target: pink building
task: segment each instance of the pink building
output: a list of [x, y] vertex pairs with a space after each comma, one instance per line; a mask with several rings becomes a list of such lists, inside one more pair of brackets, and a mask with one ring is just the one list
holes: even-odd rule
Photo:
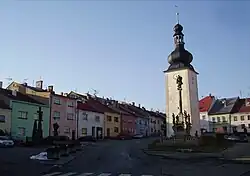
[[50, 135], [53, 136], [54, 134], [54, 125], [57, 124], [59, 125], [58, 134], [58, 135], [63, 136], [67, 136], [71, 138], [76, 138], [77, 127], [76, 114], [76, 108], [77, 104], [76, 99], [70, 98], [66, 96], [63, 95], [63, 93], [60, 95], [52, 93], [51, 96], [51, 109], [50, 128]]

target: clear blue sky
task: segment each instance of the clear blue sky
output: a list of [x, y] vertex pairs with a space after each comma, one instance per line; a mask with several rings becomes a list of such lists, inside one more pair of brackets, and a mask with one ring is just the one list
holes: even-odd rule
[[173, 49], [173, 27], [176, 21], [174, 4], [178, 4], [180, 13], [180, 21], [184, 28], [186, 47], [194, 56], [193, 64], [199, 73], [199, 96], [205, 96], [211, 93], [219, 97], [239, 96], [241, 89], [243, 96], [247, 96], [250, 91], [249, 71], [250, 65], [250, 10], [250, 1], [207, 1], [201, 2], [195, 1], [177, 2], [165, 1], [63, 1], [31, 1], [8, 1], [0, 1], [0, 56], [2, 63], [0, 78], [7, 84], [5, 78], [11, 76], [14, 80], [22, 82], [27, 77], [29, 85], [41, 76], [47, 86], [53, 84], [57, 92], [66, 92], [76, 89], [80, 92], [86, 92], [92, 88], [99, 90], [101, 96], [107, 96], [122, 100], [134, 101], [143, 105], [147, 108], [165, 109], [165, 84], [164, 75], [162, 71], [168, 67], [167, 57]]

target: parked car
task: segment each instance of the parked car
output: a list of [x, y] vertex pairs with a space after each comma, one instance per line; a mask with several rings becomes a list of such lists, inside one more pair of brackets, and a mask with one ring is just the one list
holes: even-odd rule
[[6, 136], [0, 136], [0, 147], [13, 147], [14, 146], [14, 142], [10, 137]]
[[248, 138], [246, 134], [238, 134], [240, 135], [235, 135], [225, 136], [225, 139], [230, 141], [239, 142], [248, 142]]
[[142, 134], [138, 134], [134, 136], [133, 137], [133, 138], [138, 139], [143, 138], [143, 135]]
[[84, 136], [79, 138], [78, 137], [78, 141], [83, 142], [96, 142], [96, 138], [92, 136]]
[[127, 134], [119, 134], [117, 137], [118, 139], [123, 140], [127, 140], [132, 139], [132, 136], [131, 136]]

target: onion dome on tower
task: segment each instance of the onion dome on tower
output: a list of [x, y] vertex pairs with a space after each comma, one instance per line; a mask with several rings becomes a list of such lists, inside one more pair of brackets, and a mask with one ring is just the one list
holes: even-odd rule
[[175, 48], [173, 52], [168, 56], [168, 62], [170, 65], [166, 71], [163, 72], [168, 72], [181, 69], [187, 68], [197, 73], [191, 64], [193, 57], [191, 53], [185, 49], [184, 44], [184, 34], [182, 33], [183, 29], [182, 24], [181, 26], [178, 22], [174, 27], [174, 36], [173, 34], [174, 40]]

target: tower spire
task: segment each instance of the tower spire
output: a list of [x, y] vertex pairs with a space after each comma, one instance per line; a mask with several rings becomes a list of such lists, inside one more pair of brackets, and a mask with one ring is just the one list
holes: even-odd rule
[[179, 12], [178, 7], [179, 6], [175, 5], [176, 11], [176, 17], [177, 23], [178, 25], [180, 20], [179, 19]]

